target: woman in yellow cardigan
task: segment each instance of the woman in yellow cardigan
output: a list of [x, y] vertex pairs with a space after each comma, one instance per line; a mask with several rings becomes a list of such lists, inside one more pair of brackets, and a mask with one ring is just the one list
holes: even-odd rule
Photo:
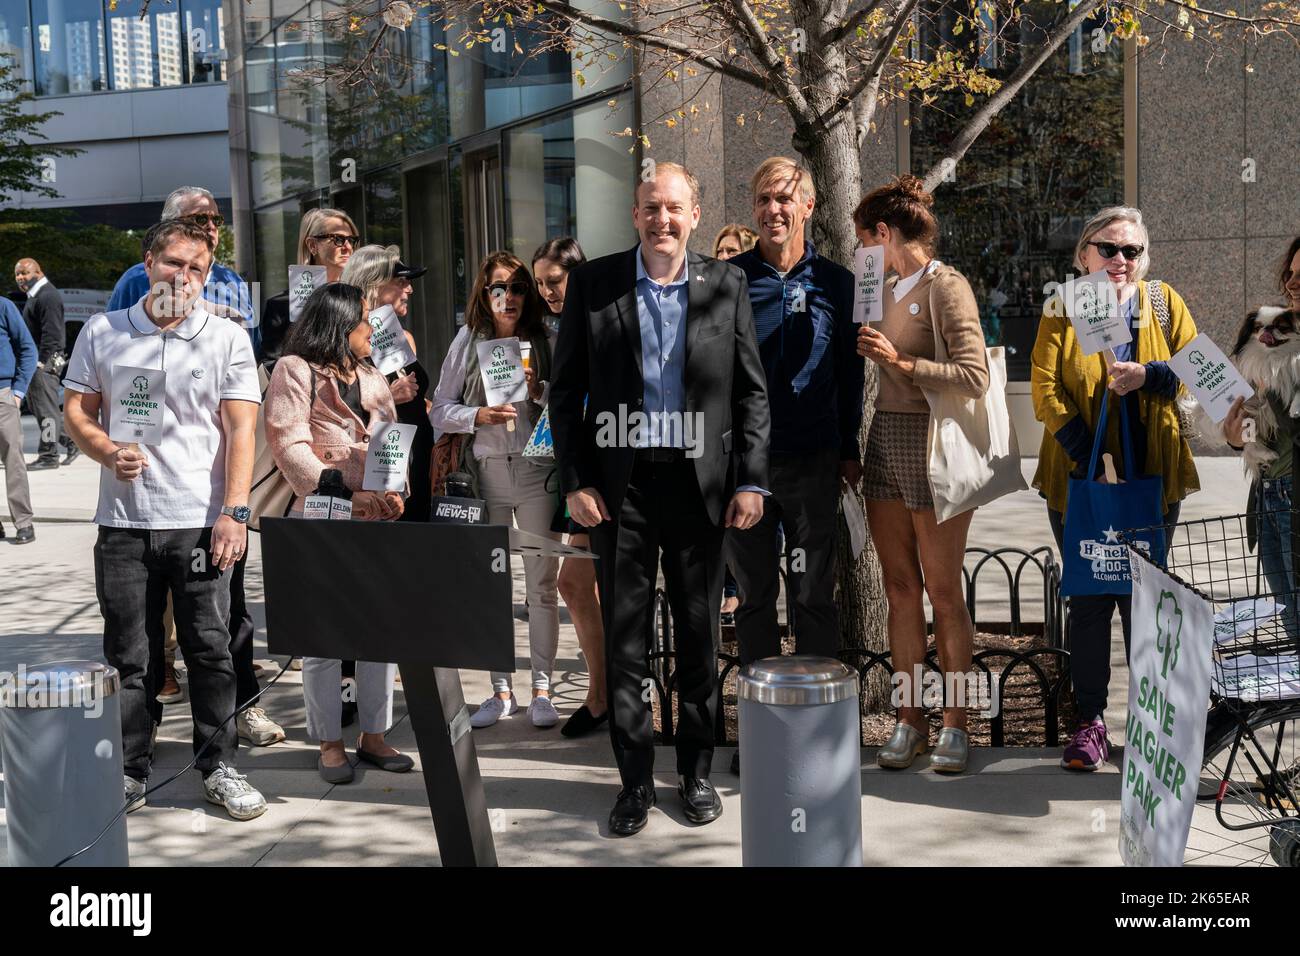
[[[1074, 265], [1085, 275], [1105, 270], [1117, 290], [1121, 313], [1128, 318], [1134, 341], [1114, 349], [1116, 360], [1108, 372], [1103, 354], [1084, 356], [1058, 295], [1046, 302], [1032, 356], [1032, 392], [1036, 418], [1046, 426], [1033, 485], [1047, 501], [1049, 520], [1059, 548], [1064, 555], [1063, 522], [1069, 477], [1084, 478], [1103, 401], [1109, 390], [1113, 402], [1124, 401], [1131, 428], [1134, 467], [1142, 474], [1163, 477], [1165, 523], [1176, 522], [1182, 498], [1200, 488], [1191, 450], [1181, 431], [1176, 402], [1179, 383], [1166, 361], [1198, 334], [1182, 297], [1164, 283], [1142, 281], [1149, 267], [1148, 236], [1138, 209], [1112, 206], [1099, 212], [1085, 225], [1076, 247]], [[1110, 673], [1110, 635], [1114, 610], [1119, 609], [1127, 657], [1130, 638], [1130, 596], [1106, 595], [1073, 596], [1069, 602], [1071, 669], [1080, 723], [1060, 762], [1066, 770], [1099, 770], [1110, 754], [1104, 717]], [[1105, 444], [1123, 478], [1119, 415], [1112, 407]]]

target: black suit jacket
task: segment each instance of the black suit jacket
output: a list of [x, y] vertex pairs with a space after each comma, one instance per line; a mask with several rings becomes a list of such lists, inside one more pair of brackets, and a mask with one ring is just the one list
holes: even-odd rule
[[60, 292], [47, 280], [36, 295], [28, 298], [23, 310], [23, 317], [38, 347], [38, 361], [47, 364], [53, 354], [66, 352], [67, 348], [64, 315], [64, 303]]
[[[644, 408], [641, 335], [636, 296], [636, 257], [640, 247], [587, 262], [569, 274], [549, 396], [549, 410], [563, 494], [592, 486], [600, 492], [613, 518], [617, 518], [632, 470], [635, 452], [627, 441], [597, 443], [602, 423], [617, 422]], [[746, 484], [768, 489], [769, 412], [765, 376], [757, 346], [744, 272], [724, 262], [690, 253], [684, 376], [686, 413], [703, 413], [703, 434], [695, 436], [700, 454], [693, 459], [698, 482], [708, 512], [719, 525], [735, 488]]]

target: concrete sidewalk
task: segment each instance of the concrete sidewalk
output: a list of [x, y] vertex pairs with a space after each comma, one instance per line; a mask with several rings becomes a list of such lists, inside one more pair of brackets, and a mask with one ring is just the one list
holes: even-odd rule
[[[439, 862], [421, 775], [394, 775], [360, 767], [354, 784], [330, 787], [316, 773], [316, 747], [307, 741], [299, 673], [289, 671], [263, 698], [268, 714], [285, 726], [290, 740], [270, 748], [241, 748], [239, 768], [267, 795], [271, 810], [257, 821], [239, 824], [203, 801], [198, 774], [187, 773], [128, 819], [133, 864], [139, 865], [419, 865]], [[946, 778], [923, 769], [890, 773], [874, 767], [874, 749], [863, 750], [863, 825], [865, 860], [871, 864], [958, 865], [1117, 865], [1120, 754], [1098, 775], [1070, 775], [1058, 769], [1059, 750], [1007, 749], [974, 750], [970, 773]], [[619, 786], [606, 734], [569, 742], [555, 730], [535, 730], [523, 712], [474, 734], [501, 862], [508, 865], [739, 865], [740, 781], [727, 772], [730, 748], [716, 753], [713, 778], [725, 802], [723, 817], [701, 829], [686, 823], [677, 805], [671, 749], [656, 754], [660, 802], [644, 832], [630, 839], [609, 838], [605, 821]], [[37, 542], [20, 548], [0, 542], [0, 670], [58, 658], [100, 659], [101, 622], [95, 597], [92, 558], [97, 467], [83, 457], [70, 468], [30, 475], [38, 515]], [[1052, 544], [1041, 498], [1024, 491], [978, 512], [972, 525], [971, 545], [1033, 548]], [[1247, 490], [1237, 462], [1224, 458], [1197, 461], [1206, 490], [1187, 500], [1184, 519], [1239, 512]], [[572, 627], [563, 611], [560, 647], [555, 673], [555, 700], [562, 715], [568, 716], [585, 698], [586, 676]], [[188, 705], [167, 706], [151, 784], [186, 764], [191, 754]], [[1108, 723], [1119, 744], [1128, 677], [1117, 625]], [[257, 626], [258, 656], [267, 663], [259, 543], [253, 535], [247, 592]], [[517, 686], [526, 705], [528, 681], [527, 624], [516, 621]], [[1006, 615], [1005, 597], [990, 580], [981, 586], [980, 613], [990, 621]], [[399, 685], [392, 743], [410, 753], [416, 752]], [[471, 708], [491, 693], [487, 673], [463, 672], [462, 683]], [[515, 567], [517, 609], [523, 602], [522, 570]], [[1042, 619], [1032, 600], [1025, 608], [1026, 620]], [[6, 841], [0, 838], [0, 863], [4, 862]], [[345, 732], [354, 745], [356, 725]]]

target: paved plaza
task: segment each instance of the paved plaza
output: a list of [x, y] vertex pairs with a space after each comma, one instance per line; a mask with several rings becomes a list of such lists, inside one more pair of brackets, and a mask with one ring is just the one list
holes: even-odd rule
[[[132, 865], [437, 865], [438, 854], [420, 773], [394, 775], [361, 765], [352, 785], [328, 786], [316, 773], [316, 747], [306, 739], [300, 672], [289, 671], [262, 699], [268, 714], [285, 727], [290, 739], [271, 748], [240, 748], [239, 768], [266, 795], [271, 809], [255, 822], [237, 823], [203, 800], [198, 774], [187, 773], [128, 818]], [[944, 778], [925, 769], [889, 773], [875, 768], [873, 749], [862, 750], [864, 858], [868, 864], [1116, 865], [1121, 749], [1104, 771], [1089, 776], [1058, 770], [1058, 749], [973, 749], [970, 772]], [[725, 805], [718, 822], [700, 829], [687, 824], [677, 806], [671, 749], [657, 752], [659, 803], [643, 833], [627, 839], [609, 837], [605, 821], [619, 786], [606, 734], [574, 741], [534, 727], [520, 714], [474, 734], [500, 861], [503, 865], [737, 865], [741, 862], [739, 779], [727, 772], [731, 748], [716, 751], [713, 776]], [[0, 542], [0, 670], [56, 659], [102, 659], [91, 553], [98, 467], [83, 457], [69, 468], [31, 474], [38, 540], [23, 548]], [[1052, 543], [1044, 509], [1035, 492], [1021, 492], [977, 513], [971, 531], [971, 545], [1032, 548]], [[1198, 459], [1203, 490], [1186, 501], [1183, 520], [1242, 511], [1247, 486], [1235, 459]], [[586, 676], [572, 626], [563, 610], [556, 674], [556, 706], [565, 717], [584, 700]], [[183, 703], [166, 707], [151, 784], [184, 765], [191, 758], [189, 708]], [[266, 652], [259, 541], [251, 535], [248, 597], [257, 626], [257, 657], [268, 669], [281, 664]], [[1122, 731], [1127, 674], [1117, 625], [1108, 723], [1118, 744]], [[399, 686], [391, 743], [415, 756], [415, 744]], [[529, 686], [526, 623], [516, 620], [517, 688]], [[490, 693], [487, 673], [462, 672], [465, 697], [472, 707]], [[993, 588], [980, 609], [996, 620], [1001, 599]], [[6, 860], [5, 814], [0, 806], [0, 866]], [[523, 610], [522, 572], [516, 568], [516, 610]], [[1029, 621], [1042, 611], [1033, 601], [1024, 610]], [[346, 731], [353, 747], [356, 725]]]

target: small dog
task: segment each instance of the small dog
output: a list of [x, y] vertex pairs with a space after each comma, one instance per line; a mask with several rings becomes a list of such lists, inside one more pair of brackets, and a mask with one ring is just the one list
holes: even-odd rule
[[[1281, 403], [1292, 417], [1300, 417], [1300, 311], [1272, 306], [1264, 306], [1247, 316], [1240, 329], [1231, 357], [1240, 371], [1257, 391], [1243, 406], [1255, 423], [1255, 441], [1246, 442], [1242, 455], [1246, 470], [1257, 478], [1263, 466], [1278, 456], [1266, 447], [1276, 432], [1277, 422], [1267, 396], [1271, 395]], [[1214, 426], [1198, 408], [1198, 425], [1203, 435], [1219, 443], [1227, 444], [1221, 426]]]

